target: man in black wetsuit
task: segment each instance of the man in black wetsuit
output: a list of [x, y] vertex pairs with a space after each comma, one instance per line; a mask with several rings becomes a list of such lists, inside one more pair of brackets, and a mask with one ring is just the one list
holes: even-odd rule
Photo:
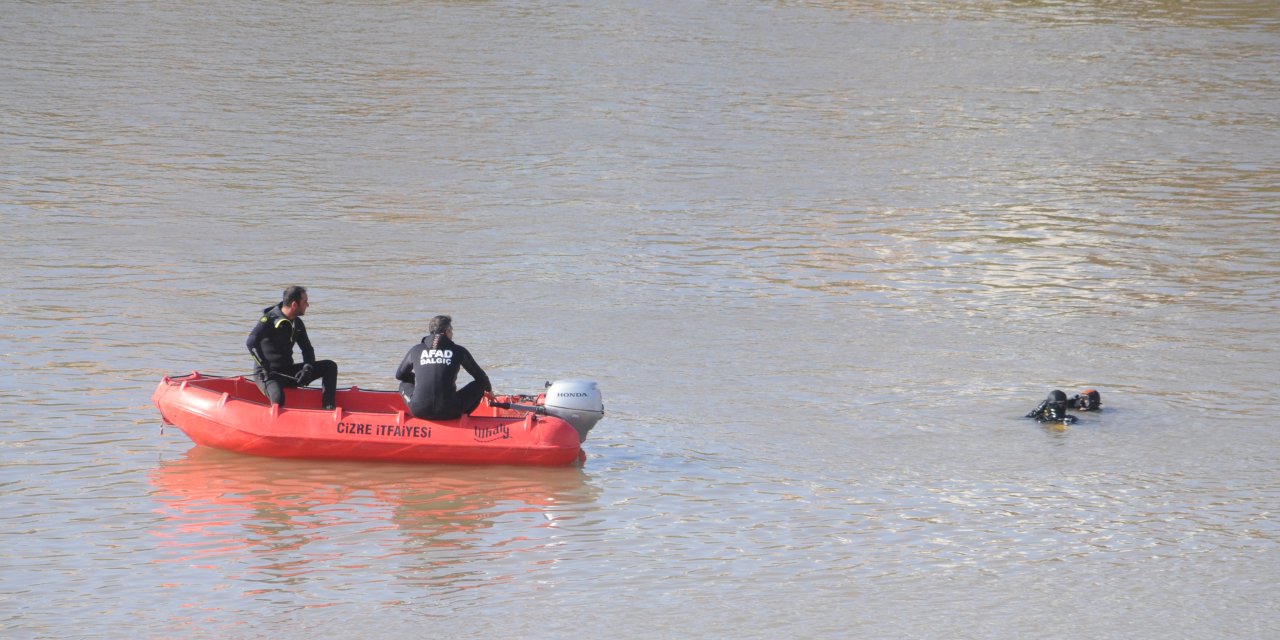
[[[305, 386], [322, 377], [323, 408], [334, 409], [337, 377], [337, 364], [330, 360], [317, 361], [302, 318], [309, 305], [306, 289], [299, 286], [291, 286], [284, 291], [281, 303], [264, 309], [263, 314], [247, 338], [246, 344], [255, 361], [254, 380], [272, 404], [284, 406], [284, 388]], [[294, 364], [293, 348], [295, 344], [300, 348], [304, 363]]]
[[[437, 420], [455, 419], [474, 410], [486, 393], [492, 391], [490, 380], [466, 348], [453, 342], [453, 333], [450, 316], [441, 315], [433, 318], [429, 325], [430, 334], [409, 350], [397, 369], [395, 377], [401, 381], [400, 392], [413, 416], [424, 419]], [[464, 369], [474, 379], [460, 390], [455, 386], [459, 369]]]

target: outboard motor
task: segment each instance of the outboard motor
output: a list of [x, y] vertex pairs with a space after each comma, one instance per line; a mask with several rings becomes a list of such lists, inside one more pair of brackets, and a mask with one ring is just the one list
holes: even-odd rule
[[603, 416], [604, 412], [602, 397], [595, 381], [571, 379], [551, 382], [545, 392], [544, 404], [545, 412], [566, 421], [579, 432], [580, 443], [585, 441], [588, 433]]

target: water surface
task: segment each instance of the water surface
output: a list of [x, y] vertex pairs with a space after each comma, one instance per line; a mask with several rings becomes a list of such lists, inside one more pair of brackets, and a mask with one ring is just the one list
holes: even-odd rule
[[[1278, 567], [1276, 400], [1280, 297], [1279, 9], [1267, 2], [788, 2], [48, 4], [0, 1], [0, 252], [0, 396], [9, 415], [0, 425], [0, 629], [6, 637], [316, 637], [421, 634], [528, 637], [767, 637], [1072, 638], [1269, 637], [1280, 629], [1271, 589]], [[196, 448], [174, 427], [163, 428], [148, 397], [163, 374], [249, 372], [243, 340], [259, 311], [295, 282], [312, 290], [308, 326], [321, 357], [339, 361], [341, 385], [391, 389], [393, 369], [433, 315], [446, 312], [500, 391], [528, 392], [557, 377], [597, 379], [607, 403], [581, 469], [429, 467], [255, 459]], [[1100, 388], [1106, 409], [1062, 430], [1021, 419], [1050, 389]]]

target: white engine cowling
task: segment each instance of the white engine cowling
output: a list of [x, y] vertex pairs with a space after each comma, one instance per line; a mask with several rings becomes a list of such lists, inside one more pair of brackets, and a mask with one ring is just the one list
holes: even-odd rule
[[604, 412], [601, 394], [595, 381], [571, 379], [555, 381], [546, 389], [544, 403], [546, 413], [564, 420], [574, 427], [579, 433], [580, 442], [585, 441], [587, 434], [603, 416]]

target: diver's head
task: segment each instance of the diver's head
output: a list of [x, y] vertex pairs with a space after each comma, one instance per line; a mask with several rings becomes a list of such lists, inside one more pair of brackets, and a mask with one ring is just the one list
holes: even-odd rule
[[1094, 389], [1085, 389], [1078, 395], [1073, 398], [1071, 402], [1072, 407], [1080, 411], [1092, 411], [1101, 409], [1100, 393]]
[[1068, 399], [1064, 392], [1060, 390], [1053, 390], [1048, 396], [1046, 400], [1046, 409], [1052, 419], [1060, 419], [1065, 416], [1068, 405]]

